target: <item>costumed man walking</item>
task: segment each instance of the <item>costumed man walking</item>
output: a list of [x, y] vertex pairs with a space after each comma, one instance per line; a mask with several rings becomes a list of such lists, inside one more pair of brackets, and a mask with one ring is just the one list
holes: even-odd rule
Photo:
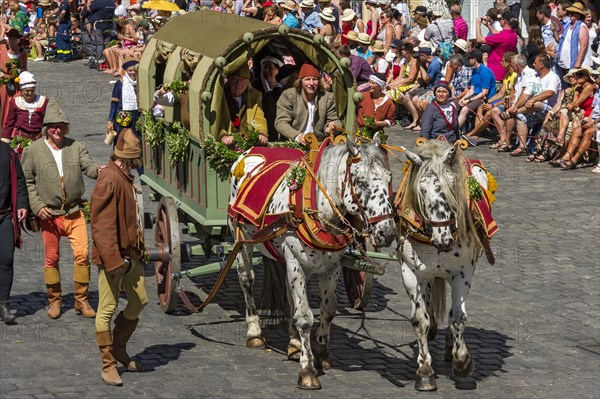
[[[107, 134], [114, 129], [117, 134], [113, 141], [117, 143], [120, 132], [125, 128], [131, 128], [136, 135], [135, 126], [139, 116], [136, 87], [137, 83], [137, 69], [138, 61], [132, 57], [124, 60], [122, 67], [125, 73], [121, 79], [117, 80], [113, 88], [110, 109], [106, 126]], [[124, 122], [128, 114], [130, 118], [129, 122]]]
[[13, 280], [14, 247], [21, 248], [21, 243], [19, 223], [26, 219], [29, 203], [24, 175], [18, 157], [6, 142], [0, 140], [0, 318], [7, 324], [15, 324], [16, 317], [11, 313], [9, 298]]
[[82, 207], [82, 196], [85, 191], [83, 175], [96, 180], [101, 168], [90, 156], [85, 144], [67, 137], [70, 122], [55, 100], [51, 99], [46, 108], [42, 132], [46, 139], [34, 141], [23, 153], [22, 161], [32, 213], [39, 218], [44, 249], [44, 274], [49, 304], [48, 316], [53, 319], [59, 318], [61, 314], [62, 290], [59, 266], [60, 250], [60, 240], [64, 235], [69, 239], [74, 257], [74, 269], [73, 273], [75, 292], [75, 311], [87, 318], [95, 317], [95, 313], [88, 301], [88, 292], [90, 280], [90, 265], [88, 257], [88, 235], [86, 222]]
[[[141, 166], [142, 151], [140, 141], [131, 129], [123, 129], [109, 162], [98, 180], [91, 196], [91, 226], [93, 242], [92, 260], [98, 267], [98, 280], [99, 302], [95, 325], [96, 331], [96, 342], [99, 347], [103, 364], [101, 376], [106, 385], [123, 385], [117, 370], [117, 361], [126, 366], [129, 371], [142, 371], [142, 366], [136, 362], [127, 354], [126, 345], [137, 326], [139, 315], [148, 302], [143, 267], [141, 262], [143, 239], [143, 233], [137, 199], [138, 193], [135, 188], [131, 171]], [[115, 327], [111, 333], [110, 322], [117, 309], [118, 298], [121, 288], [127, 293], [127, 304], [114, 321]]]

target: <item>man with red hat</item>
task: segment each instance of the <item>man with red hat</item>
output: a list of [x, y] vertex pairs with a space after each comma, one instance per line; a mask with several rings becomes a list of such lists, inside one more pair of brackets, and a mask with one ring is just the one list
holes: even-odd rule
[[293, 87], [284, 91], [277, 103], [277, 113], [275, 127], [280, 134], [288, 138], [293, 139], [302, 144], [306, 144], [305, 138], [307, 133], [314, 133], [320, 139], [337, 127], [343, 126], [336, 112], [334, 95], [323, 88], [320, 71], [312, 65], [307, 63], [302, 66], [297, 80]]
[[[95, 324], [96, 342], [99, 347], [103, 364], [101, 376], [106, 385], [123, 385], [117, 370], [117, 361], [125, 366], [129, 372], [143, 371], [141, 364], [131, 359], [126, 350], [126, 345], [137, 326], [140, 315], [148, 300], [145, 284], [144, 270], [141, 262], [143, 243], [143, 232], [137, 198], [140, 194], [133, 184], [132, 170], [141, 167], [142, 148], [139, 140], [131, 128], [125, 128], [120, 134], [109, 162], [100, 176], [92, 193], [90, 201], [91, 205], [90, 220], [93, 242], [92, 253], [93, 261], [98, 267], [98, 291], [99, 301]], [[110, 321], [116, 312], [121, 289], [125, 291], [127, 298], [127, 304], [114, 320], [114, 328], [111, 333]]]

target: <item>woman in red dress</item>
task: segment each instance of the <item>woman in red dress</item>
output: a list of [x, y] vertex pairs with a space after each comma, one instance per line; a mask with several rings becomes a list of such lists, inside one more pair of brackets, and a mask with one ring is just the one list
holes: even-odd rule
[[36, 82], [34, 76], [29, 71], [24, 71], [19, 76], [19, 83], [21, 91], [20, 95], [14, 96], [9, 102], [6, 120], [2, 130], [2, 140], [7, 142], [16, 137], [21, 136], [27, 139], [34, 141], [41, 137], [40, 133], [43, 126], [43, 121], [48, 101], [47, 98], [41, 95], [36, 95]]
[[0, 44], [0, 75], [2, 79], [8, 81], [0, 86], [0, 107], [2, 116], [1, 118], [2, 126], [4, 126], [7, 117], [9, 102], [15, 95], [19, 89], [18, 83], [14, 78], [18, 77], [19, 73], [27, 70], [27, 54], [25, 48], [21, 47], [20, 41], [22, 36], [16, 29], [11, 29], [6, 32], [7, 42]]

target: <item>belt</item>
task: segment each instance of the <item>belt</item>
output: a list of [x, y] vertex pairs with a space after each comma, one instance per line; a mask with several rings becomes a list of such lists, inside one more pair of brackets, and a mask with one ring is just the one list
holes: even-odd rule
[[60, 216], [67, 215], [71, 209], [72, 209], [80, 204], [80, 201], [76, 201], [72, 203], [63, 207], [62, 209], [58, 208], [49, 208], [51, 211], [52, 216]]
[[35, 139], [39, 138], [41, 132], [38, 132], [30, 133], [21, 129], [16, 129], [17, 134], [20, 136], [25, 136], [26, 138]]
[[0, 215], [8, 213], [10, 213], [12, 209], [13, 208], [10, 207], [6, 208], [0, 209]]

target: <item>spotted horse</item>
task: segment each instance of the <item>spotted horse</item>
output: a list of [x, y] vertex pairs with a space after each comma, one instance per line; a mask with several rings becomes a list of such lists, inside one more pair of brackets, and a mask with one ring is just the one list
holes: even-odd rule
[[474, 370], [473, 361], [463, 337], [467, 318], [466, 303], [478, 259], [484, 252], [491, 265], [495, 262], [489, 246], [489, 238], [498, 230], [491, 216], [490, 205], [494, 199], [495, 181], [479, 161], [467, 161], [462, 154], [462, 141], [454, 146], [438, 139], [420, 143], [414, 152], [404, 149], [409, 162], [394, 204], [399, 218], [397, 257], [400, 261], [403, 284], [412, 304], [411, 319], [419, 348], [415, 387], [418, 391], [433, 391], [437, 389], [428, 342], [434, 339], [437, 333], [437, 321], [445, 316], [446, 282], [450, 285], [452, 292], [449, 326], [446, 336], [445, 354], [446, 360], [452, 360], [453, 373], [459, 377], [469, 377]]
[[[266, 344], [261, 328], [253, 293], [255, 276], [252, 266], [252, 255], [255, 247], [264, 255], [285, 264], [285, 283], [287, 287], [290, 311], [288, 358], [299, 357], [300, 369], [297, 386], [303, 389], [321, 389], [315, 364], [325, 369], [331, 367], [328, 345], [330, 327], [337, 308], [336, 291], [344, 250], [360, 232], [354, 231], [348, 220], [349, 214], [362, 221], [374, 247], [389, 246], [396, 236], [396, 228], [390, 196], [391, 173], [387, 160], [382, 151], [380, 141], [377, 136], [371, 144], [356, 145], [349, 139], [345, 144], [329, 145], [329, 137], [321, 147], [312, 167], [306, 156], [283, 149], [254, 148], [241, 156], [232, 168], [228, 223], [236, 239], [236, 246], [243, 243], [237, 255], [239, 280], [246, 300], [247, 348], [263, 348]], [[309, 305], [307, 282], [312, 274], [319, 276], [320, 320], [316, 335], [315, 356], [311, 347], [311, 332], [313, 325], [313, 314]], [[298, 168], [305, 169], [306, 175], [304, 181], [291, 181], [290, 176], [300, 176]]]

